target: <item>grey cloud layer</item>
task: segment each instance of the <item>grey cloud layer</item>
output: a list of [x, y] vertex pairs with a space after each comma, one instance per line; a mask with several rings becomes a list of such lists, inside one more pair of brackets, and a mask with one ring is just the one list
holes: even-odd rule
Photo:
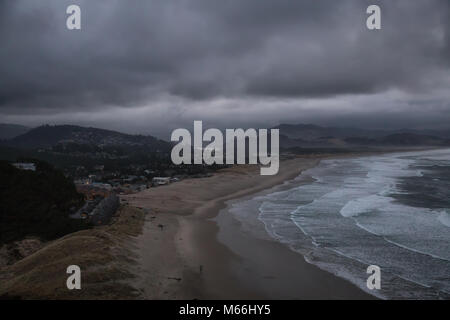
[[[450, 52], [449, 29], [449, 0], [413, 1], [405, 0], [393, 1], [231, 0], [227, 1], [211, 0], [96, 1], [66, 0], [2, 0], [0, 6], [0, 112], [4, 114], [26, 114], [83, 110], [96, 110], [111, 106], [128, 107], [149, 104], [166, 96], [177, 96], [190, 101], [210, 101], [223, 98], [273, 98], [286, 99], [323, 98], [342, 95], [380, 93], [394, 89], [414, 93], [426, 92], [448, 83]], [[377, 33], [365, 29], [366, 7], [374, 3], [381, 5], [383, 29]], [[74, 2], [82, 7], [82, 31], [69, 31], [65, 29], [66, 7]]]

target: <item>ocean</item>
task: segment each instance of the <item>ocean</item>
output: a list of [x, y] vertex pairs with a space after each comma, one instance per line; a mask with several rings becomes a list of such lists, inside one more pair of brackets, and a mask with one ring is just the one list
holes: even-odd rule
[[[384, 154], [382, 155], [322, 160], [316, 167], [305, 171], [296, 179], [288, 183], [280, 190], [256, 196], [251, 199], [234, 202], [230, 210], [237, 218], [246, 206], [257, 206], [259, 213], [258, 219], [264, 223], [267, 232], [273, 240], [281, 242], [305, 257], [306, 261], [349, 281], [377, 297], [389, 299], [449, 299], [450, 295], [450, 149], [440, 150]], [[368, 265], [378, 265], [381, 270], [381, 290], [369, 290], [366, 285], [368, 275], [366, 271]]]

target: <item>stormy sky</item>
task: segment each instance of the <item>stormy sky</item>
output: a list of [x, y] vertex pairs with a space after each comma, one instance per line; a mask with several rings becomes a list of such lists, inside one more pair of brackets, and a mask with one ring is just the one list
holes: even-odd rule
[[[450, 128], [450, 9], [448, 0], [399, 0], [395, 1], [363, 0], [150, 0], [144, 1], [102, 0], [0, 0], [0, 122], [30, 125], [67, 123], [102, 127], [132, 133], [148, 133], [167, 138], [172, 129], [192, 126], [192, 120], [203, 120], [209, 126], [224, 127], [268, 127], [282, 123], [313, 123], [326, 125], [380, 128]], [[371, 4], [380, 5], [382, 12], [382, 29], [374, 32], [366, 28], [366, 8]], [[81, 7], [81, 30], [71, 31], [66, 29], [66, 7], [74, 3]]]

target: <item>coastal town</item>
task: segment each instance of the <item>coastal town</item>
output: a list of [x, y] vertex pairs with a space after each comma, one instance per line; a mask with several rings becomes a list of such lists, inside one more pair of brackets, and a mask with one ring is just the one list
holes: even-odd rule
[[125, 195], [139, 192], [149, 188], [162, 186], [177, 182], [186, 178], [197, 178], [210, 176], [213, 169], [204, 165], [199, 165], [197, 170], [184, 171], [182, 166], [166, 169], [168, 170], [153, 170], [142, 165], [131, 165], [125, 168], [111, 171], [106, 169], [104, 165], [95, 165], [91, 171], [86, 170], [83, 166], [76, 166], [77, 175], [73, 180], [79, 192], [84, 194], [89, 199], [96, 196], [106, 196], [111, 193], [115, 193], [119, 195]]
[[[121, 204], [120, 196], [132, 194], [151, 188], [162, 187], [182, 180], [186, 178], [196, 178], [212, 176], [212, 173], [203, 166], [198, 166], [197, 171], [184, 172], [182, 168], [162, 170], [153, 170], [141, 165], [132, 164], [124, 168], [112, 171], [105, 168], [105, 165], [95, 165], [88, 169], [83, 166], [70, 167], [75, 174], [73, 178], [68, 169], [64, 170], [65, 174], [68, 178], [72, 178], [77, 192], [83, 195], [84, 199], [84, 205], [72, 211], [69, 217], [73, 219], [80, 219], [91, 225], [97, 226], [101, 225], [108, 224]], [[36, 171], [36, 164], [32, 161], [28, 162], [17, 162], [11, 163], [14, 167], [20, 170], [31, 171]], [[159, 172], [166, 175], [158, 176]], [[127, 201], [122, 198], [122, 202]]]
[[101, 179], [102, 175], [98, 175], [90, 174], [87, 178], [75, 180], [75, 185], [78, 192], [84, 195], [86, 201], [84, 206], [71, 215], [70, 217], [74, 219], [83, 219], [92, 225], [97, 225], [108, 224], [116, 211], [119, 207], [120, 203], [119, 196], [131, 194], [153, 187], [163, 186], [180, 180], [176, 177], [157, 177], [149, 178], [143, 175], [142, 176], [128, 175], [110, 179], [105, 182]]

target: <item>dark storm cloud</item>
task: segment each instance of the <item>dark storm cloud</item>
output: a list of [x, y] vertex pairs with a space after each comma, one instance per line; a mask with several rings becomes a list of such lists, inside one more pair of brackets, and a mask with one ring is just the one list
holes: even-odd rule
[[[296, 99], [320, 99], [332, 96], [371, 94], [394, 90], [419, 93], [447, 84], [450, 58], [449, 29], [449, 0], [413, 1], [393, 1], [231, 0], [227, 1], [211, 0], [95, 1], [67, 0], [1, 0], [0, 8], [0, 114], [28, 114], [101, 110], [112, 106], [127, 107], [150, 104], [167, 96], [183, 98], [187, 101], [212, 101], [216, 99], [262, 98]], [[66, 9], [69, 4], [80, 4], [82, 11], [82, 31], [68, 31], [65, 27]], [[368, 31], [365, 26], [366, 9], [369, 4], [379, 4], [382, 9], [382, 31]], [[280, 109], [280, 120], [287, 117]]]

